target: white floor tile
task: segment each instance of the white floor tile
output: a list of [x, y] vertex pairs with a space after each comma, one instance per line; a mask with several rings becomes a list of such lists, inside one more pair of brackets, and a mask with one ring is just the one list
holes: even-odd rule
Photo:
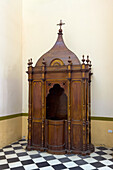
[[26, 152], [30, 155], [33, 155], [38, 153], [39, 152], [34, 150], [32, 151], [28, 151]]
[[98, 168], [98, 170], [113, 170], [111, 168], [107, 167], [100, 167], [102, 168]]
[[6, 155], [4, 153], [4, 152], [0, 152], [0, 156]]
[[23, 149], [14, 150], [16, 151], [14, 152], [18, 153], [27, 152]]
[[30, 159], [31, 161], [31, 157], [29, 155], [27, 156], [23, 156], [19, 157], [20, 162], [21, 161], [28, 160]]
[[8, 154], [10, 155], [5, 155], [7, 159], [14, 158], [18, 157], [17, 156], [16, 154]]
[[21, 162], [12, 162], [14, 163], [9, 163], [9, 167], [12, 168], [18, 167], [23, 165], [22, 164]]
[[51, 160], [47, 162], [52, 166], [53, 165], [61, 164], [61, 162], [59, 160], [55, 159], [56, 160]]
[[26, 165], [24, 166], [25, 170], [32, 170], [37, 168], [38, 167], [34, 164], [29, 164], [31, 165]]
[[100, 155], [94, 152], [89, 155], [92, 157], [98, 156]]
[[108, 160], [99, 161], [101, 162], [101, 163], [108, 166], [108, 165], [112, 165], [113, 163], [113, 162], [112, 162]]
[[21, 147], [21, 145], [19, 144], [13, 144], [10, 146], [15, 147]]
[[14, 151], [14, 149], [12, 148], [4, 148], [3, 151], [5, 152], [10, 151]]
[[106, 159], [112, 159], [113, 157], [110, 155], [102, 155], [102, 157], [104, 157]]
[[[46, 167], [40, 168], [40, 170], [54, 170], [54, 168], [50, 166]], [[64, 169], [63, 168], [63, 170], [64, 170]]]
[[81, 160], [81, 158], [76, 155], [74, 156], [69, 157], [70, 160], [74, 161]]
[[39, 154], [43, 157], [47, 156], [51, 156], [52, 154], [45, 152], [43, 152]]
[[89, 164], [87, 164], [79, 166], [85, 170], [91, 170], [95, 169], [95, 167]]
[[0, 165], [7, 164], [8, 163], [6, 159], [2, 159], [4, 160], [0, 160]]
[[65, 162], [67, 163], [62, 163], [68, 168], [70, 168], [78, 166], [76, 163], [72, 162]]
[[113, 151], [109, 150], [104, 150], [105, 153], [109, 154], [113, 154]]
[[89, 163], [93, 163], [98, 161], [93, 158], [87, 158], [83, 160], [87, 162]]
[[67, 157], [64, 155], [53, 155], [54, 157], [58, 159]]
[[43, 158], [41, 157], [38, 158], [34, 158], [33, 160], [35, 163], [39, 163], [47, 161]]

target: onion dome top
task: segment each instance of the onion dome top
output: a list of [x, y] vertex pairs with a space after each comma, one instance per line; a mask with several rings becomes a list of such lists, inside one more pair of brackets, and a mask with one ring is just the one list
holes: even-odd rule
[[62, 23], [62, 21], [59, 22], [61, 23], [56, 25], [60, 25], [60, 27], [57, 40], [55, 44], [50, 50], [40, 57], [36, 64], [36, 68], [38, 66], [42, 66], [42, 63], [44, 59], [46, 63], [46, 66], [54, 66], [58, 65], [56, 66], [63, 65], [68, 65], [69, 56], [71, 60], [73, 65], [80, 65], [80, 62], [76, 55], [66, 47], [65, 43], [64, 43], [62, 35], [63, 35], [62, 32], [61, 26], [65, 23]]

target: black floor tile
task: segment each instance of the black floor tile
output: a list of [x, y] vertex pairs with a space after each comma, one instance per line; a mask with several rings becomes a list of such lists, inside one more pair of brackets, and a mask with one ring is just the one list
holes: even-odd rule
[[107, 166], [113, 169], [113, 165], [109, 165], [111, 166]]
[[10, 170], [25, 170], [25, 168], [21, 166], [21, 167], [10, 168]]
[[58, 160], [63, 163], [72, 161], [68, 158], [62, 158]]
[[11, 159], [7, 159], [8, 163], [16, 162], [21, 161], [17, 158], [9, 158]]
[[47, 162], [43, 162], [35, 164], [40, 168], [49, 166], [51, 165]]
[[0, 165], [0, 170], [7, 169], [9, 168], [9, 165], [7, 164], [2, 164], [4, 165]]
[[66, 169], [66, 168], [63, 164], [59, 164], [57, 165], [53, 165], [52, 167], [56, 170]]
[[23, 165], [34, 164], [33, 160], [27, 160], [25, 161], [21, 161], [21, 162]]
[[97, 149], [102, 150], [107, 150], [107, 148], [105, 147], [97, 147]]
[[[33, 159], [34, 158], [38, 158], [42, 156], [39, 154], [35, 154], [33, 155], [28, 155]], [[45, 160], [45, 157], [44, 158]]]
[[102, 151], [97, 151], [96, 153], [100, 155], [105, 155], [108, 154]]
[[96, 163], [92, 163], [90, 164], [97, 168], [104, 167], [105, 165], [99, 162], [94, 162]]
[[88, 164], [86, 161], [82, 160], [76, 160], [78, 161], [74, 161], [77, 165], [81, 165]]
[[6, 154], [4, 155], [15, 154], [15, 151], [5, 151], [4, 153]]
[[12, 146], [10, 145], [6, 145], [8, 146], [3, 147], [3, 149], [8, 148], [12, 148]]
[[0, 156], [0, 160], [6, 159], [7, 158], [3, 155], [4, 156]]
[[104, 157], [100, 156], [95, 156], [97, 157], [92, 157], [95, 159], [99, 161], [106, 160]]
[[23, 147], [21, 146], [17, 146], [19, 147], [14, 147], [13, 146], [14, 150], [23, 149]]
[[56, 159], [54, 156], [48, 156], [44, 157], [44, 159], [48, 161]]
[[18, 157], [25, 156], [29, 155], [25, 152], [21, 152], [23, 153], [16, 153]]
[[82, 155], [78, 155], [79, 157], [83, 159], [90, 158], [90, 156], [89, 155], [83, 156]]
[[69, 170], [83, 170], [81, 167], [77, 166], [78, 167], [69, 168]]

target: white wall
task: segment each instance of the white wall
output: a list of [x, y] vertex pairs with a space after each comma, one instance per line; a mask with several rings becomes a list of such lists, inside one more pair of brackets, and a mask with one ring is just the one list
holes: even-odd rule
[[0, 0], [0, 116], [4, 116], [17, 113], [21, 113], [22, 111], [22, 47], [22, 43], [21, 45], [22, 37], [22, 28], [21, 30], [22, 24], [22, 5], [21, 0]]
[[112, 76], [113, 72], [113, 65], [112, 67], [113, 59], [113, 0], [23, 0], [23, 112], [28, 112], [28, 98], [27, 100], [28, 92], [28, 88], [27, 75], [25, 72], [27, 69], [27, 61], [29, 58], [33, 58], [34, 65], [40, 56], [51, 48], [55, 42], [57, 37], [58, 28], [56, 25], [61, 18], [67, 25], [63, 26], [64, 34], [64, 38], [66, 45], [79, 57], [80, 61], [82, 54], [89, 55], [92, 61], [93, 67], [92, 93], [92, 115], [95, 116], [109, 117], [113, 117], [113, 80]]

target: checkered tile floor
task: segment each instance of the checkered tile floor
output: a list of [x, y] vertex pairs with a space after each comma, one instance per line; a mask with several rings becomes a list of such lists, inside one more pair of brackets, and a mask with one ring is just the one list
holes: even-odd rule
[[95, 152], [87, 156], [75, 155], [74, 154], [68, 155], [55, 155], [49, 154], [46, 152], [31, 151], [27, 151], [25, 150], [26, 144], [27, 143], [26, 140], [19, 140], [19, 141], [0, 149], [0, 170], [4, 170], [2, 169], [9, 170], [59, 170], [63, 169], [63, 170], [67, 169], [72, 170], [96, 170], [94, 169], [103, 170], [109, 170], [113, 169], [113, 148], [97, 147], [95, 148]]

